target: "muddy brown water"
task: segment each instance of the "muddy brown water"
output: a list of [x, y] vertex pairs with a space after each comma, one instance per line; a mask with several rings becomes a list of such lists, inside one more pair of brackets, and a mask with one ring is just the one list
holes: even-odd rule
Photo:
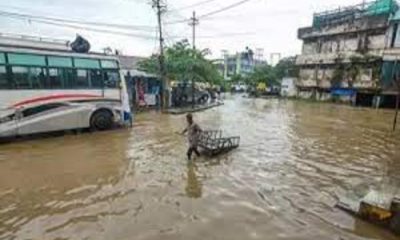
[[335, 204], [341, 196], [349, 192], [364, 192], [371, 188], [378, 188], [387, 183], [399, 184], [400, 158], [400, 132], [390, 133], [393, 111], [356, 108], [346, 106], [289, 101], [245, 99], [237, 96], [227, 98], [224, 106], [195, 114], [195, 119], [205, 129], [223, 129], [227, 135], [241, 135], [241, 148], [213, 159], [201, 157], [191, 164], [185, 160], [185, 139], [175, 133], [185, 126], [184, 117], [149, 113], [137, 115], [133, 129], [90, 134], [73, 135], [0, 145], [0, 239], [207, 239], [300, 239], [304, 240], [315, 239], [372, 239], [393, 240], [400, 239], [383, 229], [357, 219], [335, 208]]

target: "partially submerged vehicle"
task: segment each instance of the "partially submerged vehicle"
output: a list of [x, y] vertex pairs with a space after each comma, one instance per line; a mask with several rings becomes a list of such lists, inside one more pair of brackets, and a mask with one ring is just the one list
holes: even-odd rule
[[71, 50], [66, 42], [38, 39], [29, 39], [15, 37], [5, 38], [0, 37], [0, 138], [4, 138], [76, 129], [89, 128], [97, 130], [104, 130], [109, 129], [122, 120], [126, 121], [131, 120], [126, 83], [117, 56], [111, 56], [99, 53], [89, 53], [84, 49], [78, 53]]
[[120, 101], [95, 96], [74, 94], [76, 95], [56, 95], [32, 99], [28, 102], [22, 102], [17, 104], [10, 108], [0, 111], [0, 138], [10, 138], [18, 136], [78, 129], [107, 130], [119, 125], [123, 125], [122, 114], [122, 109]]
[[395, 189], [395, 191], [381, 191], [373, 190], [369, 191], [366, 195], [358, 199], [344, 197], [337, 203], [336, 207], [352, 214], [363, 219], [388, 228], [396, 234], [400, 234], [400, 192]]

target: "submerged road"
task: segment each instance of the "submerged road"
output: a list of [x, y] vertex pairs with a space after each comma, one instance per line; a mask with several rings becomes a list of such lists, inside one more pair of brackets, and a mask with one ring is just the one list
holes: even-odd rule
[[239, 149], [213, 159], [201, 157], [191, 164], [185, 160], [186, 143], [184, 138], [174, 133], [183, 129], [185, 125], [185, 116], [174, 116], [150, 112], [137, 115], [133, 129], [89, 134], [73, 135], [0, 145], [0, 239], [166, 239], [205, 240], [218, 239], [241, 240], [248, 239], [333, 240], [346, 239], [364, 240], [368, 239], [399, 240], [396, 236], [385, 230], [355, 218], [333, 207], [339, 198], [351, 192], [360, 196], [372, 188], [381, 188], [386, 185], [399, 186], [400, 160], [400, 133], [391, 133], [392, 111], [357, 108], [339, 105], [277, 100], [245, 99], [238, 96], [228, 98], [223, 106], [195, 114], [195, 120], [205, 129], [223, 129], [227, 135], [241, 135], [241, 145]]

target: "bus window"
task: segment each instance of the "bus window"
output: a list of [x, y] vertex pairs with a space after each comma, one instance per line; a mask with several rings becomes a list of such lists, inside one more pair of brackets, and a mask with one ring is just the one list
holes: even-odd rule
[[117, 71], [107, 70], [109, 71], [104, 71], [104, 87], [107, 88], [117, 88], [119, 87], [119, 83], [120, 79], [119, 80], [119, 75], [118, 71]]
[[28, 67], [19, 67], [13, 66], [12, 69], [13, 79], [15, 86], [15, 88], [20, 89], [30, 89], [31, 87], [28, 77], [29, 70]]
[[41, 105], [34, 107], [28, 108], [23, 110], [22, 113], [23, 117], [27, 117], [41, 113], [47, 111], [62, 107], [67, 105], [64, 103], [48, 103], [50, 104]]
[[56, 89], [73, 88], [75, 87], [73, 73], [73, 69], [63, 68], [49, 68], [49, 82], [50, 88]]
[[99, 60], [95, 59], [76, 58], [75, 58], [74, 60], [75, 66], [75, 67], [79, 68], [96, 69], [100, 69], [100, 64]]
[[31, 86], [31, 88], [36, 89], [41, 89], [48, 88], [46, 72], [44, 68], [42, 68], [30, 67], [28, 76]]
[[49, 88], [61, 89], [64, 86], [62, 76], [60, 76], [60, 70], [62, 69], [50, 68], [49, 69]]
[[44, 68], [34, 67], [20, 67], [14, 66], [10, 69], [12, 69], [13, 80], [14, 82], [15, 88], [20, 89], [41, 89], [46, 88], [47, 83], [46, 85], [47, 76], [46, 72]]
[[88, 71], [83, 69], [79, 69], [77, 70], [77, 74], [76, 85], [73, 87], [80, 88], [89, 88], [89, 82], [88, 75]]
[[92, 88], [101, 88], [103, 87], [102, 80], [103, 82], [101, 72], [98, 70], [89, 70], [90, 82]]
[[116, 69], [118, 68], [118, 64], [117, 61], [111, 60], [101, 60], [101, 66], [104, 70], [104, 68], [109, 69]]
[[4, 66], [0, 66], [0, 89], [9, 89], [9, 85], [7, 75], [6, 67]]
[[16, 65], [35, 66], [46, 66], [45, 56], [39, 55], [12, 53], [8, 53], [8, 58], [9, 64]]

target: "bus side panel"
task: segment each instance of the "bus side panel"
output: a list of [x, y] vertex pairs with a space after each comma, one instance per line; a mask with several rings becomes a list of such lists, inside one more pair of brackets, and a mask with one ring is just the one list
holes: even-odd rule
[[78, 128], [78, 117], [80, 110], [79, 108], [74, 108], [69, 107], [65, 108], [61, 108], [54, 111], [43, 112], [43, 114], [34, 115], [29, 117], [20, 119], [18, 122], [18, 135], [22, 135], [48, 132], [65, 130]]
[[85, 90], [81, 89], [77, 90], [78, 89], [64, 90], [52, 90], [0, 90], [0, 109], [9, 107], [19, 102], [24, 101], [31, 99], [48, 96], [54, 95], [73, 94], [84, 94], [102, 97], [104, 94], [104, 97], [119, 100], [120, 98], [120, 94], [118, 89], [103, 89], [105, 90], [97, 89], [89, 89]]

